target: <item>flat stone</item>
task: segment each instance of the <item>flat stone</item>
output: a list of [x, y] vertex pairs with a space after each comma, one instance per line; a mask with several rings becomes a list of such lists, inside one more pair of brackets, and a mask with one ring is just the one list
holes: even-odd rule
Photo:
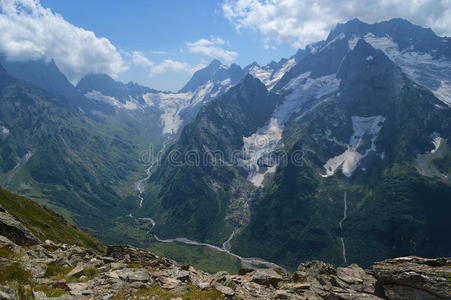
[[169, 277], [163, 277], [159, 279], [162, 284], [161, 285], [162, 288], [165, 289], [173, 289], [181, 285], [182, 283], [182, 282], [176, 279]]
[[78, 265], [68, 273], [67, 273], [65, 277], [68, 278], [79, 276], [83, 274], [84, 274], [84, 270], [85, 266], [83, 265]]
[[206, 289], [210, 287], [210, 282], [200, 282], [196, 285], [201, 289]]
[[118, 275], [117, 271], [110, 271], [106, 273], [105, 272], [105, 276], [109, 277], [110, 278], [116, 279], [120, 279], [119, 274]]
[[136, 269], [129, 268], [125, 269], [122, 269], [114, 271], [118, 276], [120, 278], [124, 280], [132, 282], [135, 281], [139, 281], [146, 282], [150, 280], [149, 272], [145, 269]]
[[253, 282], [264, 285], [275, 285], [279, 282], [283, 280], [282, 276], [278, 273], [271, 269], [259, 269], [255, 271], [248, 274], [249, 277]]
[[68, 283], [67, 286], [69, 287], [71, 295], [77, 296], [84, 295], [88, 295], [92, 294], [92, 290], [89, 289], [89, 284], [85, 282], [81, 282], [83, 283]]
[[106, 263], [114, 263], [116, 260], [112, 257], [104, 256], [100, 256], [97, 258], [105, 262]]
[[190, 272], [188, 271], [178, 270], [174, 270], [173, 275], [174, 278], [178, 280], [184, 281], [185, 282], [189, 280], [190, 276]]
[[127, 264], [121, 263], [111, 263], [110, 265], [112, 270], [127, 268], [128, 266]]
[[218, 284], [214, 285], [215, 289], [226, 296], [234, 296], [235, 294], [235, 292], [229, 287]]
[[354, 264], [353, 265], [343, 268], [337, 268], [337, 276], [342, 280], [350, 284], [361, 283], [363, 282], [362, 273], [364, 274], [366, 272], [358, 266]]

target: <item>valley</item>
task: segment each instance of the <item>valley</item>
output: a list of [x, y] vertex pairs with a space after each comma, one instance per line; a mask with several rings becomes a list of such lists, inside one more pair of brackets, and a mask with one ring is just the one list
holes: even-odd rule
[[414, 254], [428, 257], [449, 256], [451, 247], [449, 236], [450, 221], [445, 212], [451, 208], [450, 157], [451, 124], [449, 82], [451, 67], [450, 39], [402, 19], [394, 19], [371, 24], [354, 19], [334, 27], [325, 40], [308, 45], [290, 57], [264, 65], [253, 63], [243, 67], [213, 59], [192, 72], [191, 79], [177, 91], [159, 91], [134, 82], [124, 83], [102, 72], [85, 74], [75, 85], [71, 83], [53, 60], [13, 61], [2, 56], [0, 74], [0, 181], [2, 188], [31, 198], [55, 210], [105, 244], [131, 244], [214, 272], [225, 268], [235, 271], [241, 266], [251, 268], [265, 267], [292, 270], [302, 261], [317, 259], [342, 267], [355, 262], [364, 267], [383, 259]]

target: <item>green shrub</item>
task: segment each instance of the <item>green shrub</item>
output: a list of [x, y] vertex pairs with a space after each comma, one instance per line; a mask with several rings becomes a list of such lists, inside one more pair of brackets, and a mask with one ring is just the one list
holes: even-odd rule
[[63, 278], [63, 277], [73, 269], [72, 267], [55, 265], [56, 264], [52, 264], [48, 265], [46, 272], [44, 276], [48, 278], [51, 277]]
[[90, 280], [94, 278], [98, 275], [98, 270], [95, 268], [91, 267], [87, 267], [85, 268], [84, 269], [84, 273], [86, 277], [87, 277], [89, 281]]
[[10, 264], [12, 265], [8, 265], [0, 267], [0, 283], [12, 282], [16, 282], [20, 284], [24, 284], [29, 283], [31, 278], [32, 278], [32, 274], [30, 271], [24, 270], [24, 269], [21, 265], [17, 264]]

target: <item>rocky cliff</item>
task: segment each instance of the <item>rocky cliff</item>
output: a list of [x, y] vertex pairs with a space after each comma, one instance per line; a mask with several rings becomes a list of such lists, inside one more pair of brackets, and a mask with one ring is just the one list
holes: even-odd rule
[[451, 258], [428, 259], [416, 257], [402, 257], [375, 263], [372, 270], [365, 270], [354, 264], [344, 267], [338, 267], [319, 261], [301, 263], [294, 273], [288, 273], [280, 269], [241, 269], [238, 274], [229, 274], [225, 272], [210, 274], [153, 254], [145, 250], [126, 245], [109, 246], [103, 254], [79, 246], [53, 242], [49, 240], [41, 242], [29, 230], [3, 208], [0, 217], [0, 299], [394, 299], [451, 299]]

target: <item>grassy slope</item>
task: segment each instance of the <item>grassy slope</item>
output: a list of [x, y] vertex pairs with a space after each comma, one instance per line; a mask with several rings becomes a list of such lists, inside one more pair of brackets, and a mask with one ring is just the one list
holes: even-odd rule
[[4, 190], [0, 190], [0, 205], [5, 209], [13, 216], [28, 228], [42, 241], [49, 239], [57, 243], [61, 243], [73, 244], [93, 249], [98, 252], [103, 252], [104, 248], [103, 245], [94, 238], [67, 222], [63, 217], [48, 209], [39, 205], [33, 201], [27, 198], [15, 195]]

